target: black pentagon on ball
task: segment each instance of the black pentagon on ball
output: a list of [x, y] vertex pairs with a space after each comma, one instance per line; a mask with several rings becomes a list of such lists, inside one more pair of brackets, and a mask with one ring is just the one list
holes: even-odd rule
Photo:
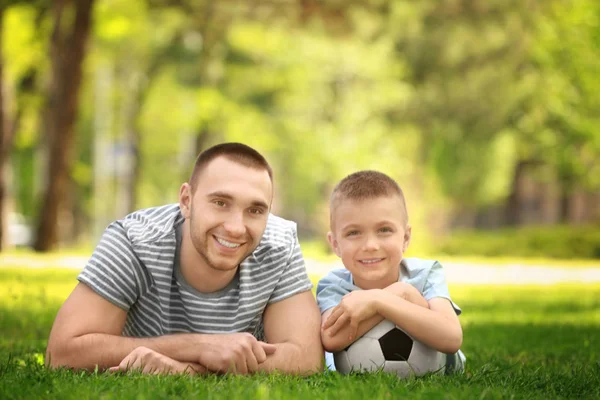
[[411, 353], [413, 345], [413, 340], [404, 332], [396, 328], [391, 330], [381, 337], [379, 341], [384, 357], [385, 361], [407, 361]]

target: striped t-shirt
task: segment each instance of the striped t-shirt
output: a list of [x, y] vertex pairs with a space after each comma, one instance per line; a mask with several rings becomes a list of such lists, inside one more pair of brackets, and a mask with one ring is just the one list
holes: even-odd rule
[[137, 211], [108, 226], [88, 263], [77, 279], [87, 285], [104, 298], [128, 312], [123, 334], [127, 336], [144, 337], [186, 332], [215, 333], [250, 332], [262, 340], [262, 314], [267, 305], [311, 289], [312, 285], [308, 278], [297, 238], [295, 223], [269, 214], [266, 230], [258, 246], [240, 265], [236, 276], [227, 287], [212, 293], [201, 293], [186, 282], [181, 272], [179, 262], [179, 233], [184, 219], [177, 204]]

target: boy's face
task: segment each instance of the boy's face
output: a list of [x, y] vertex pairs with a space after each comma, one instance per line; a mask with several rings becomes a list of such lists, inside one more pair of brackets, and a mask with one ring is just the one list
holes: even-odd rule
[[353, 275], [355, 285], [365, 289], [384, 288], [399, 280], [399, 266], [410, 241], [411, 229], [406, 223], [406, 218], [402, 202], [398, 195], [376, 198], [357, 201], [351, 200], [342, 200], [338, 206], [333, 210], [332, 231], [328, 233], [328, 240], [334, 252], [341, 258], [344, 265]]

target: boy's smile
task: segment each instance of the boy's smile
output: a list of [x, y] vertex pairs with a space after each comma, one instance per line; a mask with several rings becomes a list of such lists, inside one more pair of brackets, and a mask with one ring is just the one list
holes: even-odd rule
[[362, 200], [353, 200], [345, 199], [335, 208], [332, 220], [332, 231], [327, 235], [332, 248], [341, 259], [345, 267], [352, 273], [355, 285], [364, 289], [383, 288], [399, 280], [400, 263], [410, 240], [411, 229], [406, 223], [406, 218], [403, 205], [399, 196], [394, 195]]

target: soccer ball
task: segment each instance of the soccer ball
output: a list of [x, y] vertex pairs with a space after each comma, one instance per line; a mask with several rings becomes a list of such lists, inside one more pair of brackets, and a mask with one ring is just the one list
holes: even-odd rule
[[386, 372], [394, 373], [401, 377], [420, 376], [430, 372], [439, 372], [443, 371], [446, 359], [445, 355], [413, 339], [389, 320], [384, 320], [370, 330], [344, 350], [333, 354], [336, 370], [343, 374], [347, 374], [351, 372], [368, 372], [382, 370]]

